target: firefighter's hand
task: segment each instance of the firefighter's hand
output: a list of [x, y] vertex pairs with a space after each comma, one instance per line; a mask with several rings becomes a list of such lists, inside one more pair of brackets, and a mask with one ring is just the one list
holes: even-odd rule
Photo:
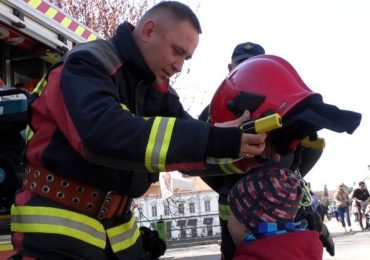
[[[243, 133], [241, 139], [241, 143], [239, 156], [241, 157], [252, 158], [257, 155], [261, 155], [264, 151], [266, 146], [265, 142], [266, 138], [266, 134], [263, 133], [259, 134], [255, 134]], [[238, 127], [250, 118], [250, 113], [247, 109], [241, 117], [237, 118], [237, 119], [221, 123], [216, 123], [215, 126], [222, 127]]]
[[240, 151], [239, 156], [248, 158], [252, 158], [257, 155], [261, 155], [264, 151], [266, 147], [266, 143], [265, 142], [266, 138], [266, 134], [247, 134], [243, 133], [242, 135]]
[[143, 226], [139, 228], [142, 236], [143, 246], [144, 248], [150, 256], [150, 260], [155, 260], [159, 259], [160, 256], [164, 254], [167, 248], [166, 245], [165, 241], [164, 241], [160, 238], [158, 233], [156, 230], [152, 230], [146, 227]]
[[260, 156], [262, 159], [267, 160], [271, 160], [276, 162], [280, 161], [280, 156], [276, 151], [274, 147], [268, 142], [266, 142], [266, 147], [262, 154]]

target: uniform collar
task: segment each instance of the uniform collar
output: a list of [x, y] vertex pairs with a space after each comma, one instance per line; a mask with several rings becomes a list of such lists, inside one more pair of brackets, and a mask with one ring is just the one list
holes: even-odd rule
[[134, 67], [138, 72], [143, 79], [148, 82], [152, 83], [151, 82], [155, 81], [155, 76], [150, 69], [146, 63], [139, 49], [132, 36], [132, 32], [135, 26], [127, 22], [125, 22], [118, 26], [115, 35], [111, 39], [112, 43], [114, 44], [118, 51], [121, 58], [126, 65]]

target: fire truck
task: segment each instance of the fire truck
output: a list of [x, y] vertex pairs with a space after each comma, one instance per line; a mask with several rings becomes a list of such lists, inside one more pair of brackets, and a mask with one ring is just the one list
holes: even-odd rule
[[[21, 157], [23, 147], [19, 147], [19, 142], [13, 147], [11, 142], [14, 132], [16, 139], [18, 133], [26, 122], [27, 114], [27, 93], [24, 89], [31, 91], [53, 63], [59, 60], [62, 55], [76, 44], [97, 39], [99, 36], [91, 30], [66, 14], [50, 3], [43, 0], [0, 0], [0, 259], [6, 259], [12, 252], [12, 246], [10, 242], [10, 220], [9, 211], [17, 186], [21, 185], [21, 179], [18, 175], [18, 163], [15, 158]], [[23, 83], [22, 91], [18, 92], [16, 86]]]
[[13, 86], [18, 83], [28, 84], [32, 80], [39, 79], [46, 71], [49, 66], [58, 60], [63, 53], [72, 48], [75, 44], [92, 40], [97, 39], [98, 35], [88, 28], [67, 15], [48, 2], [43, 0], [0, 0], [0, 76], [7, 86]]

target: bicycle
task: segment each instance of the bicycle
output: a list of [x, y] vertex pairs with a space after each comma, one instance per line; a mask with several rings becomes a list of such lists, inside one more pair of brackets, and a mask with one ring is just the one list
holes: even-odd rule
[[370, 226], [370, 204], [369, 200], [364, 201], [360, 202], [360, 207], [359, 222], [361, 226], [362, 229], [363, 227], [363, 230], [368, 230]]

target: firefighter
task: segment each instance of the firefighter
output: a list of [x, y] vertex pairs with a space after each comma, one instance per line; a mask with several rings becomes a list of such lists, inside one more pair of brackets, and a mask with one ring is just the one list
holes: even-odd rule
[[166, 246], [155, 233], [149, 235], [147, 229], [140, 231], [130, 209], [131, 200], [144, 194], [152, 183], [158, 181], [159, 171], [193, 170], [203, 174], [214, 171], [207, 170], [206, 158], [234, 157], [261, 154], [265, 148], [265, 134], [245, 134], [237, 127], [248, 118], [248, 113], [235, 120], [215, 126], [191, 118], [183, 108], [176, 93], [169, 87], [169, 77], [181, 71], [184, 61], [191, 58], [197, 46], [201, 29], [198, 19], [189, 7], [176, 1], [163, 1], [148, 10], [137, 23], [136, 27], [126, 22], [118, 27], [115, 35], [110, 40], [98, 40], [78, 45], [53, 66], [35, 88], [29, 109], [30, 119], [26, 135], [28, 142], [25, 154], [27, 165], [22, 189], [17, 193], [14, 205], [11, 209], [12, 243], [18, 252], [12, 259], [156, 259], [164, 253]]

